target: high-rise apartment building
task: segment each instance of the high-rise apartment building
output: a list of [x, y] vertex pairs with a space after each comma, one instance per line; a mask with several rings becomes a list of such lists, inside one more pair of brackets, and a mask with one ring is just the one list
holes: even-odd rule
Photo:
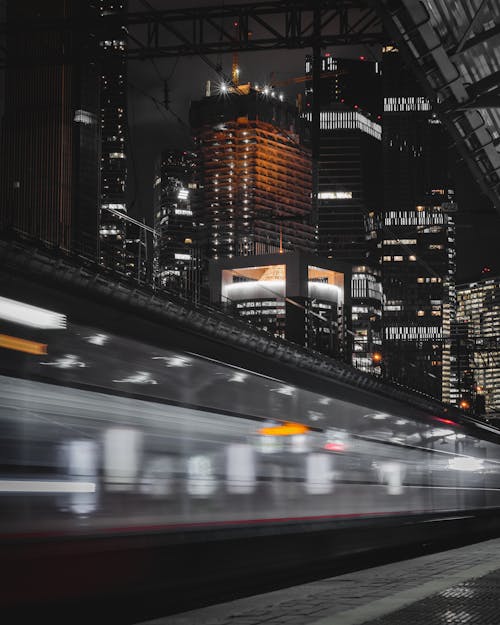
[[[98, 206], [99, 197], [98, 140], [99, 134], [98, 103], [99, 87], [96, 38], [93, 33], [74, 30], [68, 39], [62, 31], [48, 28], [42, 30], [8, 33], [6, 41], [8, 64], [5, 76], [5, 108], [2, 129], [2, 155], [0, 191], [0, 227], [11, 227], [58, 246], [95, 258], [97, 253]], [[68, 20], [93, 19], [98, 14], [94, 3], [57, 0], [42, 3], [31, 0], [9, 0], [6, 9], [7, 22], [40, 18]]]
[[196, 153], [179, 150], [169, 150], [162, 153], [155, 166], [154, 189], [154, 226], [156, 233], [154, 244], [154, 278], [157, 286], [174, 290], [185, 295], [195, 296], [199, 286], [200, 274], [200, 253], [199, 226], [197, 219], [198, 186], [195, 180], [196, 166]]
[[[108, 209], [127, 214], [126, 199], [127, 157], [126, 153], [127, 143], [127, 98], [126, 31], [117, 21], [116, 25], [107, 26], [99, 42], [101, 54], [100, 69], [100, 118], [101, 140], [100, 169], [101, 183], [100, 196], [100, 262], [108, 267], [125, 273], [129, 264], [126, 260], [127, 223]], [[99, 13], [102, 17], [111, 15], [119, 17], [127, 12], [127, 0], [99, 0]]]
[[207, 235], [206, 254], [209, 259], [292, 250], [316, 251], [316, 228], [311, 222], [311, 206], [312, 180], [310, 151], [301, 143], [300, 122], [295, 108], [282, 101], [267, 89], [260, 91], [243, 84], [237, 91], [232, 90], [191, 103], [190, 118], [198, 155], [198, 181], [202, 188], [202, 202], [200, 214]]
[[457, 287], [457, 320], [467, 325], [468, 331], [468, 347], [472, 361], [471, 363], [476, 385], [477, 394], [484, 396], [486, 416], [500, 416], [500, 277], [488, 278], [462, 285]]
[[383, 177], [384, 187], [383, 210], [379, 216], [379, 257], [381, 265], [385, 303], [383, 319], [384, 333], [384, 368], [387, 376], [438, 398], [442, 397], [443, 373], [443, 363], [448, 357], [451, 324], [455, 314], [455, 242], [453, 213], [456, 209], [448, 164], [447, 138], [430, 102], [422, 93], [411, 73], [404, 65], [397, 50], [388, 47], [382, 56], [384, 101], [383, 124]]

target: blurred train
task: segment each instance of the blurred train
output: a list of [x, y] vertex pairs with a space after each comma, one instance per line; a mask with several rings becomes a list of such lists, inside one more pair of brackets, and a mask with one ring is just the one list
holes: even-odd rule
[[321, 393], [283, 375], [275, 378], [244, 367], [227, 364], [195, 350], [168, 348], [159, 326], [157, 343], [112, 333], [98, 321], [85, 325], [64, 312], [33, 305], [29, 298], [0, 297], [0, 535], [6, 537], [34, 533], [81, 533], [109, 530], [175, 529], [295, 521], [488, 509], [500, 506], [500, 433], [489, 426], [431, 414], [418, 414], [402, 405], [383, 412], [353, 387], [350, 401], [337, 395], [334, 386], [321, 381]]

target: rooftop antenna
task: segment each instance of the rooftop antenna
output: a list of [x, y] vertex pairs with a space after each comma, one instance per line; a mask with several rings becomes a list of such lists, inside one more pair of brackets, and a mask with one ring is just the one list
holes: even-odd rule
[[[237, 89], [239, 82], [239, 58], [238, 49], [234, 49], [232, 57], [232, 64], [231, 79], [233, 86]], [[236, 30], [237, 30], [239, 26], [239, 22], [234, 20], [233, 25]]]

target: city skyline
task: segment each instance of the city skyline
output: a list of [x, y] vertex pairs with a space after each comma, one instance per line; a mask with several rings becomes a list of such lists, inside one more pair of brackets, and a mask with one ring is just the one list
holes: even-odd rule
[[[179, 58], [165, 79], [156, 60], [150, 62], [163, 89], [162, 100], [151, 100], [166, 122], [170, 113], [183, 132], [182, 145], [194, 149], [193, 234], [178, 242], [180, 246], [197, 246], [194, 284], [210, 289], [207, 271], [209, 259], [301, 250], [360, 267], [359, 280], [381, 284], [380, 304], [387, 300], [383, 319], [382, 367], [375, 364], [380, 328], [380, 305], [367, 300], [369, 288], [347, 315], [354, 352], [345, 345], [343, 357], [394, 380], [438, 397], [445, 345], [455, 313], [455, 214], [481, 202], [470, 177], [464, 176], [466, 191], [457, 191], [456, 157], [441, 119], [432, 110], [432, 103], [405, 64], [404, 55], [394, 46], [384, 46], [381, 56], [359, 54], [350, 59], [339, 59], [327, 50], [321, 57], [320, 82], [311, 81], [312, 57], [300, 52], [291, 56], [304, 59], [303, 75], [281, 79], [282, 70], [267, 68], [269, 78], [257, 83], [245, 79], [238, 54], [232, 54], [231, 83], [206, 79], [203, 98], [189, 99], [189, 118], [186, 124], [173, 108], [172, 88]], [[70, 111], [61, 127], [70, 137], [74, 128], [79, 130], [72, 150], [76, 182], [58, 183], [61, 167], [54, 169], [49, 188], [64, 190], [79, 212], [79, 197], [90, 199], [84, 176], [94, 153], [101, 164], [96, 190], [100, 192], [101, 246], [92, 257], [104, 267], [161, 288], [169, 288], [159, 276], [159, 246], [170, 247], [180, 212], [178, 189], [163, 207], [147, 201], [154, 187], [166, 197], [172, 194], [161, 179], [159, 188], [149, 159], [138, 159], [132, 129], [138, 127], [133, 105], [129, 108], [125, 86], [150, 99], [128, 76], [126, 57], [128, 44], [120, 24], [108, 22], [112, 26], [98, 35], [101, 58], [94, 52], [101, 79], [92, 84], [85, 73], [74, 71], [72, 59], [52, 64], [63, 90], [62, 105]], [[75, 253], [80, 249], [67, 235], [58, 236], [57, 199], [42, 204], [30, 223], [15, 221], [28, 204], [3, 203], [12, 212], [2, 222]], [[9, 172], [5, 188], [18, 197], [32, 183], [44, 185], [38, 173], [31, 180], [29, 168], [13, 177]], [[138, 218], [151, 223], [152, 212], [162, 225], [161, 238], [155, 231], [153, 270], [145, 232], [140, 235], [140, 221], [133, 221], [132, 207]], [[89, 109], [68, 105], [66, 73], [74, 72], [72, 94], [85, 91], [95, 96]], [[177, 250], [164, 268], [164, 276], [187, 272], [177, 261], [192, 260], [193, 254]], [[58, 121], [54, 116], [47, 146], [61, 158], [68, 143], [58, 139]], [[100, 0], [100, 16], [126, 16], [125, 3]], [[7, 117], [4, 126], [8, 149], [22, 153]], [[95, 128], [96, 97], [100, 99], [100, 125], [93, 142], [85, 127]], [[179, 136], [162, 140], [161, 153], [175, 149]], [[37, 93], [33, 92], [27, 115], [39, 113]], [[45, 234], [36, 224], [44, 218], [55, 233]], [[128, 162], [133, 165], [132, 185], [127, 186]], [[23, 93], [19, 80], [7, 95]], [[387, 224], [403, 228], [400, 234], [390, 233]], [[416, 375], [407, 375], [406, 361], [411, 362]], [[422, 384], [426, 374], [436, 380], [436, 384]], [[420, 284], [443, 284], [443, 292], [435, 286], [425, 289]], [[138, 144], [156, 148], [142, 136]], [[16, 52], [15, 43], [10, 39], [8, 52]], [[318, 114], [318, 126], [307, 123]], [[78, 218], [72, 230], [79, 238]], [[137, 160], [145, 167], [139, 177]], [[58, 14], [66, 10], [56, 3]], [[89, 203], [87, 218], [94, 213]]]
[[[142, 215], [144, 208], [152, 204], [150, 165], [162, 149], [170, 148], [187, 149], [191, 146], [188, 113], [190, 102], [204, 96], [207, 79], [217, 86], [221, 78], [199, 58], [179, 58], [177, 62], [173, 60], [159, 60], [130, 65], [129, 107], [130, 111], [131, 150], [136, 156], [129, 160], [129, 195], [132, 214]], [[500, 272], [495, 231], [500, 230], [500, 217], [475, 184], [473, 188], [462, 188], [469, 175], [464, 163], [457, 165], [456, 185], [459, 207], [456, 217], [457, 231], [457, 276], [460, 281], [479, 279], [484, 266], [490, 267], [492, 274]], [[304, 64], [308, 50], [295, 50], [284, 52], [278, 51], [239, 54], [241, 83], [251, 82], [263, 85], [270, 81], [269, 74], [274, 71], [276, 81], [286, 82], [291, 78], [304, 76]], [[304, 91], [304, 84], [292, 84], [278, 88], [292, 104], [295, 100], [295, 94]], [[164, 88], [159, 76], [170, 77], [169, 86], [172, 114], [163, 109], [161, 103], [164, 99]], [[339, 58], [359, 59], [361, 55], [370, 58], [366, 48], [341, 49]], [[221, 60], [226, 74], [230, 73], [231, 55], [222, 55]], [[264, 57], [268, 60], [272, 53], [272, 65], [262, 63]], [[327, 50], [334, 56], [336, 50], [332, 49]]]

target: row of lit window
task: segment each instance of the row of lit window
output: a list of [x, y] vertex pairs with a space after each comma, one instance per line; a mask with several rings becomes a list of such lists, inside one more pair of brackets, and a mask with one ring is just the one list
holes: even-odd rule
[[417, 279], [417, 283], [442, 283], [442, 278], [440, 277], [418, 277]]
[[[402, 262], [404, 259], [404, 257], [400, 255], [390, 256], [391, 255], [386, 255], [381, 258], [385, 262], [395, 261], [393, 262]], [[416, 261], [417, 257], [414, 255], [410, 255], [407, 257], [409, 261]]]
[[383, 243], [385, 245], [416, 245], [417, 241], [416, 239], [392, 239], [390, 240], [384, 240]]

